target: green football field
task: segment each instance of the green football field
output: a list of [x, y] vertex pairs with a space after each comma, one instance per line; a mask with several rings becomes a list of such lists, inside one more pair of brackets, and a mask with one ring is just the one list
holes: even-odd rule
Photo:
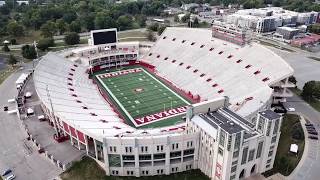
[[[160, 127], [175, 124], [182, 120], [182, 116], [185, 114], [178, 110], [190, 104], [189, 102], [168, 87], [154, 76], [142, 68], [133, 68], [135, 69], [124, 70], [101, 74], [96, 75], [96, 77], [111, 98], [129, 122], [128, 124], [132, 124], [136, 127]], [[136, 71], [134, 72], [128, 72], [129, 71]]]

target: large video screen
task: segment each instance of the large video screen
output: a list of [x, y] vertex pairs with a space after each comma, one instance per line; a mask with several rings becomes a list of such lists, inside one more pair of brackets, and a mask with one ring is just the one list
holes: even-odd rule
[[117, 38], [116, 31], [112, 30], [112, 31], [94, 32], [93, 33], [93, 44], [96, 45], [102, 44], [115, 43], [117, 42]]

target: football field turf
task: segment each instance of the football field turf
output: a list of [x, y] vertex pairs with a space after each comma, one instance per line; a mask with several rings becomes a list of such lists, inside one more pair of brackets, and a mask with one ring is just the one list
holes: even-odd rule
[[117, 71], [96, 75], [96, 77], [108, 94], [121, 110], [129, 121], [136, 127], [146, 126], [147, 127], [152, 127], [153, 122], [158, 127], [177, 123], [177, 122], [182, 120], [181, 117], [186, 112], [186, 106], [190, 104], [189, 102], [168, 87], [151, 74], [142, 68], [130, 69]]

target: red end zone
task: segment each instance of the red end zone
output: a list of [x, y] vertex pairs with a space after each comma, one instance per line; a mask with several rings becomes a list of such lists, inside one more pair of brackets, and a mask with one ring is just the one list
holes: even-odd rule
[[135, 118], [134, 120], [137, 125], [138, 126], [142, 126], [148, 124], [152, 122], [161, 120], [176, 116], [182, 114], [184, 114], [186, 111], [188, 106], [181, 106], [183, 107], [179, 107], [164, 111], [150, 115], [144, 116], [145, 117]]
[[113, 77], [124, 75], [132, 73], [137, 73], [142, 71], [142, 69], [138, 68], [134, 69], [123, 70], [119, 71], [113, 72], [97, 75], [97, 76], [102, 79], [104, 78], [108, 78]]

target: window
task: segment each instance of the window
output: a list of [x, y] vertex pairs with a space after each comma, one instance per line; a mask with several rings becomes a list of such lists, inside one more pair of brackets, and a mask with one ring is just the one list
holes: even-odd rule
[[110, 152], [112, 152], [112, 147], [110, 145], [109, 150], [110, 148]]
[[210, 48], [209, 51], [213, 51], [214, 49], [215, 48]]
[[178, 147], [178, 142], [176, 145], [176, 149], [178, 149], [179, 145]]
[[271, 150], [270, 152], [269, 150], [268, 157], [271, 157], [273, 154], [273, 150]]
[[232, 175], [231, 177], [230, 175], [230, 180], [231, 180], [235, 179], [236, 175]]
[[233, 158], [237, 158], [239, 155], [239, 151], [234, 151], [233, 154]]
[[195, 43], [196, 42], [192, 42], [191, 45], [194, 45]]
[[260, 73], [259, 69], [258, 71], [256, 71], [255, 70], [254, 75], [256, 75]]
[[271, 125], [271, 121], [268, 121], [267, 130], [266, 135], [269, 136], [270, 135]]
[[224, 51], [221, 51], [217, 54], [221, 55], [223, 52]]
[[116, 152], [116, 146], [114, 146], [113, 149], [114, 152]]
[[198, 70], [197, 69], [193, 71], [194, 73], [198, 72]]
[[169, 57], [165, 57], [164, 60], [167, 60], [168, 58]]
[[175, 41], [176, 39], [177, 38], [173, 38], [172, 41]]
[[205, 81], [209, 82], [213, 79], [210, 78]]
[[177, 60], [172, 60], [172, 63], [175, 63], [176, 61]]
[[185, 43], [186, 40], [182, 40], [182, 43]]
[[218, 91], [219, 94], [224, 92], [224, 90], [222, 89]]
[[224, 147], [225, 141], [225, 132], [221, 130], [220, 132], [219, 145], [220, 145]]
[[223, 150], [220, 146], [218, 149], [218, 153], [221, 155], [223, 155]]
[[255, 149], [251, 150], [249, 152], [249, 159], [248, 160], [249, 162], [253, 160], [254, 158]]
[[261, 156], [263, 146], [263, 142], [259, 142], [257, 152], [256, 158], [260, 158]]
[[273, 131], [273, 134], [277, 134], [279, 127], [279, 120], [276, 120], [275, 123]]
[[157, 58], [160, 58], [160, 55], [157, 55]]
[[228, 137], [227, 150], [230, 151], [231, 147], [232, 137], [230, 134]]
[[164, 36], [163, 39], [166, 39], [166, 36]]
[[179, 66], [182, 66], [183, 64], [184, 63], [180, 63]]
[[241, 164], [245, 164], [247, 160], [248, 151], [248, 147], [245, 147], [243, 150]]
[[201, 74], [200, 77], [206, 76], [205, 75], [205, 74]]
[[149, 53], [149, 56], [152, 56], [152, 53]]
[[231, 173], [235, 172], [237, 170], [237, 166], [233, 166], [232, 168], [231, 166]]
[[268, 159], [270, 160], [267, 160], [267, 163], [270, 163], [272, 159]]
[[186, 69], [190, 69], [191, 67], [192, 66], [187, 66]]
[[200, 48], [203, 48], [204, 46], [205, 45], [201, 45]]
[[273, 136], [271, 140], [271, 143], [275, 143], [277, 138], [277, 136]]
[[240, 146], [241, 137], [241, 133], [237, 133], [235, 139], [234, 149], [238, 149]]
[[232, 162], [232, 166], [238, 164], [238, 160]]
[[234, 56], [230, 55], [227, 57], [229, 59], [233, 57]]
[[214, 87], [218, 86], [218, 84], [216, 83], [211, 86]]
[[128, 147], [125, 147], [125, 151], [128, 152]]

